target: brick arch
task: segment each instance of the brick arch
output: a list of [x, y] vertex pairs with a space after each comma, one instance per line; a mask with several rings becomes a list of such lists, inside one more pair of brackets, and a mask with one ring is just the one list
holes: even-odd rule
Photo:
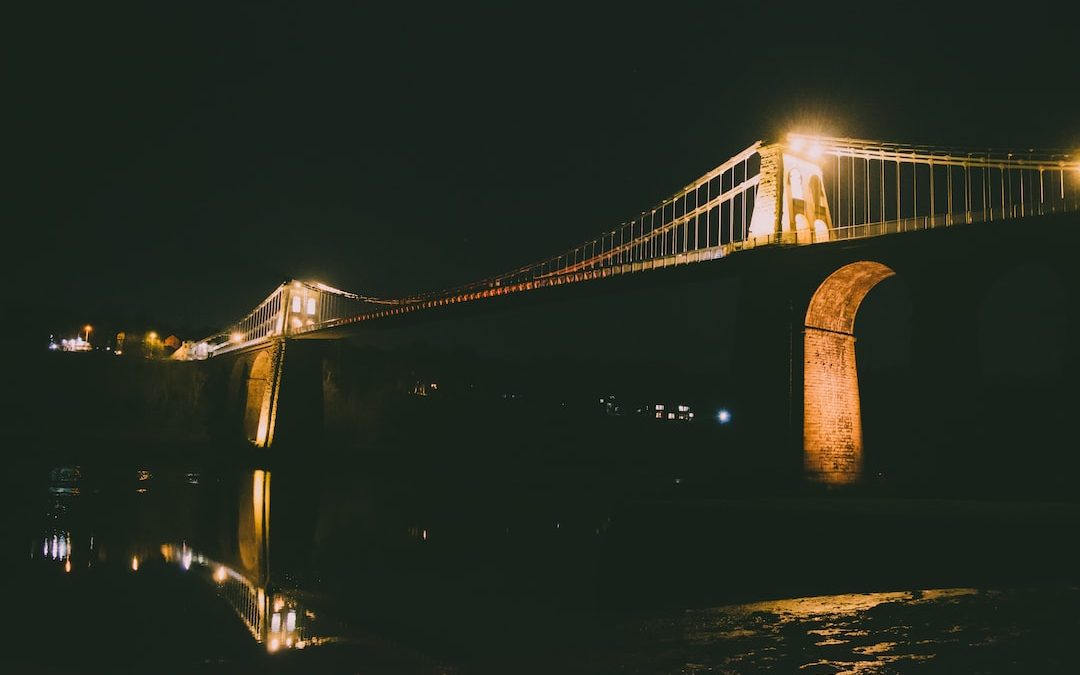
[[804, 469], [811, 479], [832, 484], [856, 482], [861, 476], [863, 461], [862, 425], [854, 335], [855, 316], [866, 295], [879, 283], [896, 274], [889, 266], [873, 261], [859, 261], [837, 269], [822, 282], [811, 298], [805, 319], [804, 342], [804, 366], [803, 425]]
[[271, 379], [272, 361], [268, 352], [263, 351], [256, 356], [252, 364], [246, 380], [246, 393], [243, 416], [243, 430], [244, 438], [257, 445], [262, 446], [266, 440], [271, 390]]

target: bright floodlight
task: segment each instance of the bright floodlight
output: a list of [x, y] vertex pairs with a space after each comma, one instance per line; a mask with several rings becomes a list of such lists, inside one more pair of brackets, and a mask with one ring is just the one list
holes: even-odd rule
[[725, 409], [718, 410], [717, 418], [720, 424], [725, 424], [731, 421], [731, 415], [729, 411]]
[[242, 341], [243, 337], [242, 333], [235, 332], [231, 334], [230, 339], [233, 343], [238, 343]]
[[805, 146], [805, 139], [800, 136], [792, 134], [793, 135], [789, 135], [789, 145], [792, 151], [798, 152], [802, 150]]

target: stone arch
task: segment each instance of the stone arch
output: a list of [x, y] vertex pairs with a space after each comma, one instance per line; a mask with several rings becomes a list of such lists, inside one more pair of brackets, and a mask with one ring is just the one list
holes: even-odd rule
[[246, 384], [246, 393], [243, 414], [243, 437], [258, 446], [265, 445], [268, 429], [270, 408], [272, 365], [272, 360], [268, 352], [263, 351], [256, 356], [248, 373]]
[[805, 320], [804, 338], [803, 437], [805, 471], [811, 479], [832, 484], [854, 483], [861, 477], [863, 461], [863, 441], [854, 331], [856, 313], [865, 297], [877, 284], [896, 273], [889, 267], [875, 261], [859, 261], [837, 269], [822, 282], [811, 297]]

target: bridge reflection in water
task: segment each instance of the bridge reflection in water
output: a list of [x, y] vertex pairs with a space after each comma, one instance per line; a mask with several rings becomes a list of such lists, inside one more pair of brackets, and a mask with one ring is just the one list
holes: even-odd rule
[[266, 587], [256, 585], [244, 575], [224, 563], [195, 552], [184, 543], [161, 545], [161, 555], [166, 562], [177, 564], [186, 571], [199, 576], [200, 580], [216, 589], [218, 596], [230, 605], [255, 639], [266, 644], [268, 651], [293, 648], [301, 649], [322, 642], [319, 638], [307, 635], [305, 616], [314, 616], [314, 612], [303, 608], [296, 598], [287, 592], [267, 592]]
[[[161, 554], [165, 561], [177, 564], [188, 572], [192, 572], [214, 587], [219, 597], [231, 606], [256, 641], [264, 643], [271, 653], [282, 649], [301, 649], [321, 641], [317, 638], [306, 634], [305, 610], [294, 595], [284, 591], [268, 590], [271, 577], [269, 548], [270, 534], [271, 472], [261, 469], [243, 472], [238, 491], [237, 546], [239, 569], [194, 550], [186, 542], [161, 544]], [[314, 616], [313, 612], [307, 611], [307, 615]]]
[[[936, 554], [945, 548], [945, 537], [975, 544], [971, 559], [957, 562], [954, 569], [970, 575], [973, 561], [999, 556], [1001, 566], [1012, 567], [1060, 529], [1071, 531], [1080, 520], [1080, 508], [1058, 506], [1049, 511], [1059, 522], [1033, 511], [1029, 520], [1043, 527], [1032, 529], [1004, 505], [979, 522], [976, 504], [960, 504], [955, 524], [913, 518], [884, 510], [872, 517], [876, 527], [865, 528], [871, 502], [854, 503], [855, 518], [845, 519], [837, 503], [824, 504], [800, 520], [795, 502], [765, 505], [796, 512], [771, 521], [754, 515], [752, 501], [725, 512], [704, 513], [700, 504], [676, 518], [660, 513], [653, 522], [665, 524], [663, 536], [644, 520], [619, 544], [609, 540], [617, 565], [599, 566], [584, 558], [610, 535], [591, 531], [575, 545], [575, 514], [564, 512], [542, 539], [517, 521], [505, 537], [470, 538], [464, 528], [415, 526], [412, 557], [433, 562], [396, 575], [386, 560], [379, 574], [356, 574], [360, 566], [346, 563], [350, 585], [394, 584], [403, 579], [435, 595], [412, 618], [419, 626], [435, 624], [455, 641], [469, 633], [499, 666], [477, 672], [590, 673], [600, 664], [612, 672], [668, 673], [684, 670], [807, 672], [905, 672], [927, 662], [962, 673], [970, 662], [991, 664], [1012, 649], [1024, 664], [1037, 665], [1055, 650], [1054, 642], [1076, 621], [1057, 617], [1048, 628], [1033, 614], [1049, 607], [1080, 609], [1080, 594], [1057, 586], [1016, 591], [930, 590], [819, 596], [699, 609], [604, 616], [575, 639], [565, 639], [567, 626], [545, 611], [542, 598], [533, 597], [513, 614], [482, 609], [479, 617], [469, 600], [486, 607], [479, 586], [462, 585], [449, 568], [455, 550], [472, 567], [507, 555], [507, 541], [529, 559], [551, 548], [549, 559], [520, 566], [517, 572], [549, 574], [566, 583], [552, 567], [567, 560], [624, 580], [628, 589], [650, 584], [669, 593], [679, 577], [692, 574], [697, 560], [737, 586], [753, 578], [736, 563], [749, 556], [762, 575], [791, 574], [789, 561], [816, 539], [827, 550], [858, 549], [855, 563], [862, 568], [908, 568], [922, 558], [916, 551], [894, 547], [916, 537]], [[286, 570], [271, 571], [265, 550], [271, 534], [269, 472], [261, 469], [214, 473], [176, 471], [143, 469], [144, 481], [123, 470], [128, 480], [104, 480], [98, 472], [71, 469], [54, 475], [80, 476], [52, 494], [43, 527], [27, 538], [33, 558], [57, 580], [71, 580], [106, 567], [133, 584], [168, 569], [187, 595], [216, 596], [247, 629], [234, 634], [264, 654], [305, 649], [304, 659], [329, 651], [307, 648], [333, 642], [358, 644], [357, 636], [329, 629], [318, 593], [341, 590], [319, 583], [282, 587]], [[184, 623], [202, 619], [189, 613], [190, 602], [168, 604], [148, 595], [145, 611], [184, 614]], [[215, 538], [206, 532], [231, 527], [251, 539], [213, 552]], [[809, 557], [799, 562], [811, 577], [830, 567], [845, 569], [846, 560]], [[875, 576], [872, 584], [901, 589], [929, 588]], [[1016, 533], [1002, 534], [1008, 528], [1031, 531], [1019, 545], [995, 548], [994, 541], [1016, 542]], [[550, 650], [524, 664], [520, 656], [540, 643]], [[830, 538], [819, 527], [826, 516], [844, 535]], [[708, 537], [667, 537], [673, 529], [709, 533]], [[1047, 558], [1047, 565], [1070, 566], [1075, 560], [1065, 555]], [[366, 486], [347, 490], [352, 499], [371, 498]], [[766, 526], [792, 519], [782, 537]], [[363, 603], [368, 620], [387, 607]], [[515, 579], [508, 591], [521, 592], [530, 579]], [[787, 547], [768, 549], [784, 536], [794, 539]], [[925, 507], [937, 513], [951, 508], [937, 501]], [[317, 542], [291, 541], [288, 546], [311, 549]], [[217, 506], [223, 503], [243, 505], [233, 514]], [[200, 523], [182, 520], [190, 512], [200, 513]], [[402, 588], [392, 600], [409, 605]], [[215, 495], [210, 487], [228, 483], [230, 487]], [[88, 494], [100, 501], [93, 509], [86, 502]], [[93, 607], [83, 609], [93, 618], [101, 613]], [[1009, 527], [1005, 514], [1018, 521]], [[400, 672], [446, 672], [420, 669]]]
[[[200, 502], [195, 511], [206, 513], [207, 499], [215, 501], [222, 496], [200, 495], [191, 500], [190, 493], [199, 492], [202, 473], [136, 470], [133, 483], [91, 471], [92, 495], [97, 503], [87, 504], [82, 492], [83, 468], [77, 465], [51, 469], [48, 491], [50, 497], [44, 517], [45, 528], [30, 556], [60, 567], [66, 575], [78, 575], [89, 567], [124, 568], [135, 575], [160, 562], [176, 566], [184, 574], [231, 607], [253, 639], [272, 652], [288, 649], [303, 649], [327, 641], [311, 631], [316, 612], [299, 601], [298, 594], [272, 586], [269, 559], [271, 473], [265, 469], [243, 470], [236, 481], [222, 480], [222, 476], [209, 476], [214, 483], [229, 483], [238, 487], [234, 498], [224, 497], [238, 506], [234, 518], [227, 509], [212, 514], [210, 522], [189, 522], [179, 527], [170, 526]], [[205, 533], [235, 527], [235, 532], [222, 538], [235, 543], [235, 550], [221, 550], [216, 558], [190, 542], [201, 539], [212, 545], [214, 537], [205, 537]], [[119, 522], [109, 522], [101, 516], [122, 511], [135, 515]], [[160, 537], [180, 534], [184, 539], [160, 543]]]

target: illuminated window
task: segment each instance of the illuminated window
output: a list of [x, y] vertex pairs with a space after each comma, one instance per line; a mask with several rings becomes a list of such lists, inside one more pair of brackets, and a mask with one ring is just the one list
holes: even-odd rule
[[306, 314], [310, 315], [314, 315], [316, 310], [316, 302], [314, 298], [308, 298], [306, 304]]
[[655, 409], [655, 410], [660, 411], [664, 410], [664, 405], [662, 404], [656, 404]]
[[675, 413], [668, 413], [668, 419], [675, 419]]
[[281, 616], [279, 612], [275, 612], [272, 616], [271, 621], [271, 632], [278, 632], [281, 627]]
[[286, 630], [291, 632], [295, 630], [296, 626], [296, 610], [289, 610], [287, 614], [286, 623]]
[[292, 312], [299, 313], [301, 310], [301, 298], [295, 295], [292, 299]]
[[678, 411], [681, 412], [685, 412], [689, 411], [689, 406], [685, 405], [679, 405], [678, 407]]

